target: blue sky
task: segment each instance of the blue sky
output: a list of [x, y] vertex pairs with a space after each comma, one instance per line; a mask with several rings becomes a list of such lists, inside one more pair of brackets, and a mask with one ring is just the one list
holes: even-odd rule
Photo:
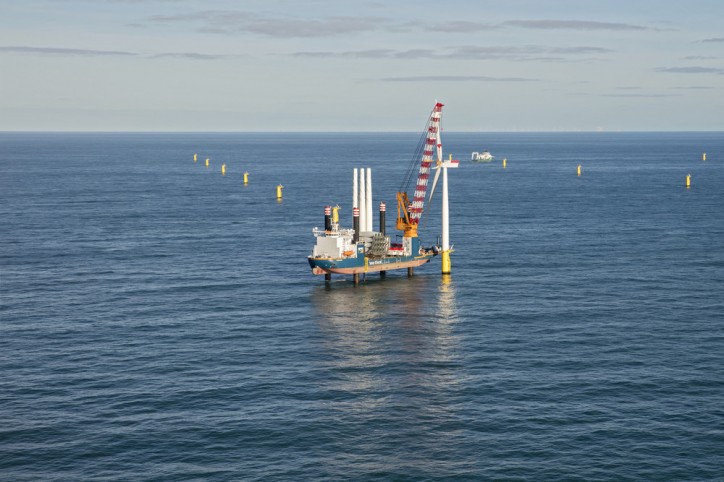
[[724, 130], [724, 3], [719, 0], [664, 1], [634, 0], [383, 1], [309, 0], [0, 0], [0, 130], [144, 131], [419, 131], [436, 98], [445, 103], [444, 128], [454, 131], [593, 131]]

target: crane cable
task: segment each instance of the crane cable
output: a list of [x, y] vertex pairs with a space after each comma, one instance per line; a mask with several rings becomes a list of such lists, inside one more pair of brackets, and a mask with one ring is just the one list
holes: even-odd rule
[[422, 157], [431, 124], [432, 124], [432, 115], [436, 109], [434, 107], [429, 116], [424, 129], [420, 137], [420, 139], [415, 150], [409, 167], [399, 190], [401, 192], [406, 192], [411, 184], [413, 179], [416, 179], [417, 174], [419, 171]]

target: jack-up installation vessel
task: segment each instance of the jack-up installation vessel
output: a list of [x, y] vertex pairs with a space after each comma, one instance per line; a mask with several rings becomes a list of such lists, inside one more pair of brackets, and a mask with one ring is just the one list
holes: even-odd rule
[[[359, 169], [354, 169], [353, 184], [353, 229], [340, 228], [336, 208], [333, 217], [331, 205], [325, 207], [325, 229], [314, 228], [313, 233], [316, 238], [316, 243], [308, 260], [314, 274], [324, 275], [327, 280], [331, 280], [331, 274], [352, 274], [354, 283], [359, 283], [359, 273], [379, 272], [384, 276], [385, 271], [408, 268], [408, 275], [412, 275], [413, 268], [427, 263], [442, 250], [437, 246], [424, 247], [418, 236], [418, 228], [424, 212], [429, 178], [432, 169], [436, 170], [428, 204], [431, 200], [441, 171], [445, 171], [446, 182], [446, 167], [458, 167], [458, 160], [442, 160], [441, 128], [440, 123], [443, 104], [437, 102], [433, 108], [405, 179], [397, 195], [397, 209], [396, 228], [402, 232], [400, 242], [392, 242], [386, 234], [385, 220], [386, 210], [385, 203], [380, 203], [380, 220], [379, 231], [372, 231], [372, 192], [371, 169]], [[447, 244], [447, 221], [443, 219], [443, 265], [447, 260], [448, 270], [450, 248]], [[415, 190], [411, 201], [406, 191], [415, 177], [417, 171]], [[447, 215], [447, 199], [443, 199], [443, 217]], [[433, 169], [433, 154], [438, 159]], [[445, 188], [442, 196], [448, 197]]]

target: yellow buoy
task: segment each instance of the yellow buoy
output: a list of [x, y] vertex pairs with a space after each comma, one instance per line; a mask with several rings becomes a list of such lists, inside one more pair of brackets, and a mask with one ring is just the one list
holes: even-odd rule
[[205, 165], [208, 169], [209, 165], [209, 158], [206, 158], [205, 163]]
[[195, 153], [193, 157], [194, 162], [196, 163], [197, 161], [197, 154]]
[[283, 187], [280, 183], [276, 188], [276, 195], [277, 199], [282, 199], [282, 191]]
[[502, 167], [505, 169], [506, 168], [507, 160], [505, 157], [502, 162]]
[[703, 161], [706, 161], [706, 152], [704, 152], [702, 158]]
[[243, 181], [246, 186], [248, 183], [248, 177], [249, 173], [248, 172], [244, 172], [243, 177]]
[[226, 170], [225, 163], [222, 163], [221, 170], [222, 176], [225, 176]]
[[577, 175], [580, 176], [581, 176], [581, 167], [580, 163], [577, 167]]
[[691, 174], [688, 174], [686, 177], [686, 187], [687, 189], [690, 188], [691, 182]]

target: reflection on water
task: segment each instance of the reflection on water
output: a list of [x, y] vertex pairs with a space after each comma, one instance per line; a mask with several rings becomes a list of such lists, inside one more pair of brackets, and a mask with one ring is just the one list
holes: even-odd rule
[[349, 329], [351, 323], [363, 325], [381, 320], [386, 316], [399, 316], [406, 321], [416, 323], [429, 314], [422, 311], [431, 305], [430, 298], [437, 301], [438, 313], [434, 313], [436, 320], [446, 324], [457, 322], [457, 314], [454, 283], [451, 275], [444, 275], [440, 278], [434, 275], [427, 276], [401, 277], [382, 279], [373, 279], [356, 286], [347, 280], [337, 280], [314, 287], [311, 296], [312, 303], [319, 317], [319, 322], [331, 328], [340, 323], [336, 328]]
[[453, 284], [451, 275], [447, 274], [442, 276], [439, 288], [438, 308], [441, 319], [440, 318], [441, 323], [449, 324], [457, 322], [457, 310], [455, 296], [455, 288]]
[[[319, 396], [326, 401], [324, 409], [333, 413], [335, 420], [344, 420], [353, 425], [373, 418], [408, 436], [412, 433], [422, 441], [428, 437], [433, 444], [449, 442], [451, 446], [460, 441], [446, 440], [456, 437], [455, 432], [441, 429], [442, 425], [458, 423], [462, 407], [461, 396], [466, 378], [460, 357], [459, 336], [456, 332], [458, 319], [454, 281], [449, 277], [429, 276], [389, 277], [384, 280], [371, 280], [357, 287], [343, 281], [315, 287], [311, 295], [312, 303], [316, 311], [319, 334], [317, 350], [319, 368], [328, 374], [318, 388], [323, 393], [332, 393], [335, 397]], [[375, 462], [377, 470], [390, 470], [396, 461], [379, 459]], [[394, 439], [364, 442], [383, 445], [394, 453]], [[417, 460], [416, 465], [424, 466], [427, 461]]]
[[318, 348], [320, 355], [322, 369], [329, 371], [335, 375], [326, 378], [327, 385], [319, 388], [322, 390], [341, 391], [351, 394], [368, 394], [367, 396], [345, 397], [348, 410], [372, 410], [378, 403], [377, 397], [371, 395], [380, 390], [381, 380], [373, 374], [385, 364], [385, 359], [379, 348], [383, 341], [384, 332], [380, 320], [388, 316], [389, 301], [385, 295], [386, 291], [381, 283], [364, 284], [356, 287], [347, 281], [336, 281], [332, 283], [315, 287], [312, 296], [312, 302], [317, 314], [317, 321], [321, 334]]
[[[454, 285], [449, 277], [430, 276], [401, 277], [370, 281], [356, 287], [346, 281], [334, 282], [327, 286], [316, 286], [312, 294], [312, 303], [317, 313], [317, 324], [320, 331], [320, 348], [333, 356], [334, 368], [341, 369], [356, 368], [355, 376], [371, 373], [378, 378], [377, 382], [367, 379], [363, 380], [368, 385], [383, 381], [393, 367], [397, 375], [407, 377], [408, 383], [429, 384], [437, 374], [424, 373], [416, 369], [420, 363], [450, 363], [457, 341], [454, 332], [457, 315]], [[363, 382], [353, 377], [345, 377], [346, 383], [357, 384]]]
[[311, 298], [317, 313], [317, 323], [321, 333], [319, 350], [324, 350], [324, 359], [330, 361], [326, 368], [334, 371], [337, 376], [330, 378], [336, 385], [333, 389], [357, 393], [367, 390], [368, 396], [356, 400], [370, 410], [378, 403], [377, 397], [371, 395], [377, 390], [384, 391], [385, 378], [400, 350], [399, 343], [408, 344], [407, 338], [421, 322], [423, 301], [430, 280], [422, 277], [405, 278], [400, 277], [381, 280], [371, 280], [356, 287], [348, 281], [334, 282], [328, 285], [315, 287]]
[[340, 366], [382, 366], [405, 358], [408, 362], [444, 361], [449, 359], [450, 354], [445, 352], [456, 342], [454, 333], [455, 325], [458, 319], [456, 302], [455, 285], [450, 275], [440, 277], [432, 275], [408, 278], [404, 277], [371, 280], [356, 287], [347, 281], [338, 281], [314, 287], [311, 299], [317, 314], [317, 322], [323, 346], [337, 355]]

